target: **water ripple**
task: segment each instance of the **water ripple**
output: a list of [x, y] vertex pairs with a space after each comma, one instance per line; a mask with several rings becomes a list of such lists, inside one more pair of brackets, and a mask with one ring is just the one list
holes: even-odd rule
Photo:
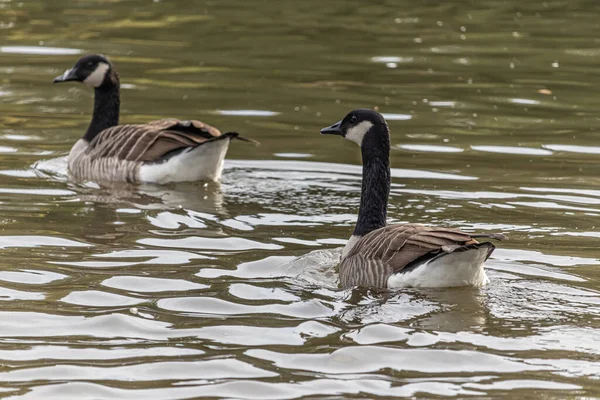
[[[585, 14], [565, 0], [539, 4], [492, 0], [477, 1], [477, 10], [460, 2], [377, 2], [358, 9], [338, 0], [291, 2], [275, 7], [235, 0], [214, 6], [185, 0], [137, 3], [134, 18], [131, 2], [40, 3], [0, 1], [0, 29], [3, 33], [0, 93], [1, 214], [0, 323], [0, 397], [15, 399], [175, 399], [204, 397], [246, 399], [446, 397], [463, 398], [592, 398], [598, 396], [600, 307], [598, 238], [600, 234], [600, 180], [597, 167], [599, 99], [595, 83], [598, 6], [587, 1]], [[446, 226], [474, 232], [501, 232], [507, 235], [486, 263], [490, 284], [482, 288], [381, 291], [339, 288], [338, 265], [341, 251], [355, 224], [362, 182], [361, 149], [339, 137], [321, 136], [318, 131], [358, 107], [377, 109], [387, 118], [391, 132], [391, 190], [387, 221]], [[199, 119], [226, 131], [236, 131], [262, 142], [257, 148], [235, 140], [230, 145], [221, 184], [123, 185], [73, 181], [67, 174], [66, 156], [89, 123], [93, 92], [80, 84], [52, 85], [52, 78], [71, 66], [82, 52], [100, 51], [112, 58], [122, 80], [122, 123], [140, 123], [168, 116]]]

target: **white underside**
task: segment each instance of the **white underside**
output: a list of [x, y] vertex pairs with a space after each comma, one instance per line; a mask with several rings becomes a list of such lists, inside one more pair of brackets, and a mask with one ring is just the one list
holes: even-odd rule
[[406, 273], [398, 273], [391, 276], [388, 280], [388, 288], [395, 288], [408, 287], [425, 288], [455, 287], [464, 286], [473, 286], [478, 287], [486, 285], [489, 281], [484, 269], [484, 263], [489, 250], [486, 247], [452, 253], [423, 264]]
[[139, 173], [139, 181], [149, 183], [161, 183], [205, 180], [218, 181], [221, 177], [224, 161], [230, 141], [230, 138], [206, 143], [171, 158], [165, 162], [156, 164], [144, 164], [140, 166]]

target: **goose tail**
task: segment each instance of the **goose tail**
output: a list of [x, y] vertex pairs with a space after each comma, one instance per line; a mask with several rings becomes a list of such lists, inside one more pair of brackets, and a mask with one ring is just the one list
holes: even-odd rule
[[420, 287], [424, 288], [470, 286], [481, 287], [490, 282], [484, 270], [484, 264], [496, 248], [491, 242], [484, 242], [465, 245], [443, 252], [392, 275], [388, 280], [388, 287], [392, 288], [405, 287]]
[[508, 237], [502, 234], [496, 233], [479, 233], [477, 234], [471, 234], [470, 236], [475, 239], [480, 238], [487, 238], [501, 241], [502, 240], [506, 240], [509, 238]]
[[243, 136], [242, 136], [237, 132], [226, 132], [220, 136], [220, 138], [227, 137], [231, 139], [235, 139], [246, 142], [252, 143], [256, 146], [260, 146], [260, 142], [257, 141], [253, 139], [247, 138]]

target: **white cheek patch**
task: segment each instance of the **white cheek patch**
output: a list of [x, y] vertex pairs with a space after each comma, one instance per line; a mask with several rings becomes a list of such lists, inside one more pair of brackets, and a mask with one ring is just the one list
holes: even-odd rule
[[96, 68], [93, 73], [92, 73], [82, 82], [87, 85], [96, 88], [100, 86], [104, 80], [106, 72], [110, 68], [108, 64], [101, 62]]
[[374, 124], [369, 121], [363, 121], [358, 124], [347, 130], [345, 138], [356, 143], [360, 146], [362, 145], [362, 142], [365, 135]]

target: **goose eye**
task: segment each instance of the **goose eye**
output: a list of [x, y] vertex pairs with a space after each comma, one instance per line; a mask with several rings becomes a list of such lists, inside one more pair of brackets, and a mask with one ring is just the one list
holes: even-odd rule
[[90, 62], [87, 63], [88, 68], [89, 67], [93, 67], [94, 63], [90, 61]]
[[353, 115], [350, 120], [351, 123], [353, 124], [357, 122], [357, 117], [354, 115]]

